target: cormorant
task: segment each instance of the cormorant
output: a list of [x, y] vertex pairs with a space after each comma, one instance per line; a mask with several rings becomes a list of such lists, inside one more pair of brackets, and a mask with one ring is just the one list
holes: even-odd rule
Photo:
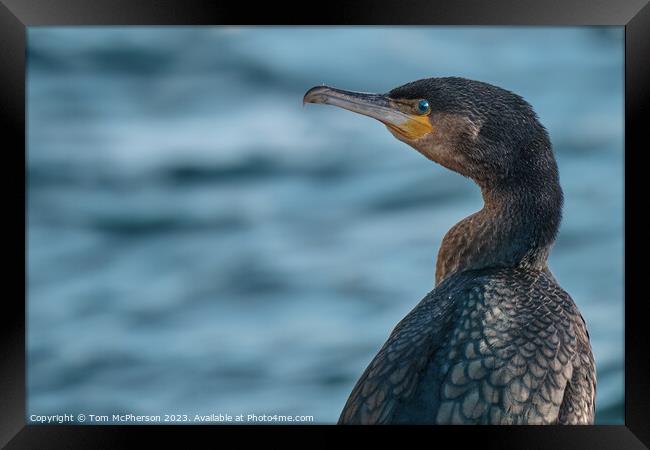
[[530, 105], [521, 96], [487, 83], [455, 77], [423, 79], [400, 86], [383, 95], [346, 91], [324, 86], [313, 87], [304, 95], [304, 102], [333, 105], [380, 120], [397, 139], [404, 142], [432, 161], [474, 180], [481, 189], [485, 207], [454, 225], [444, 237], [436, 260], [435, 288], [399, 322], [354, 387], [339, 418], [339, 424], [592, 424], [594, 417], [596, 382], [595, 366], [586, 325], [571, 297], [561, 288], [547, 266], [547, 258], [559, 228], [563, 196], [549, 136]]

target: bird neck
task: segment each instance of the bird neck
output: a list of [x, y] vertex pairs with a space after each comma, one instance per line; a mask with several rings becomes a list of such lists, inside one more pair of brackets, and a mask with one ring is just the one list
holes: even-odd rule
[[468, 270], [475, 270], [487, 268], [517, 267], [541, 270], [546, 270], [547, 258], [558, 230], [561, 218], [562, 194], [555, 164], [553, 164], [549, 173], [544, 176], [519, 176], [508, 182], [493, 186], [485, 185], [481, 186], [485, 206], [476, 213], [464, 219], [451, 228], [444, 237], [438, 256], [436, 267], [436, 285], [453, 274]]

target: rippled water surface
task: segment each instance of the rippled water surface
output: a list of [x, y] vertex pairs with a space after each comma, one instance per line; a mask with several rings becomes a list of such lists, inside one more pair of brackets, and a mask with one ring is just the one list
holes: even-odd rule
[[28, 414], [79, 413], [312, 414], [317, 422], [334, 422], [357, 378], [398, 321], [432, 288], [435, 258], [442, 236], [454, 223], [482, 207], [479, 191], [471, 182], [432, 163], [393, 138], [378, 122], [331, 108], [300, 104], [307, 88], [322, 83], [354, 90], [383, 92], [411, 80], [432, 76], [461, 76], [493, 83], [523, 95], [535, 108], [550, 133], [558, 160], [565, 197], [564, 221], [549, 263], [560, 284], [572, 295], [587, 321], [598, 366], [597, 422], [623, 424], [623, 28], [279, 28], [30, 28], [28, 63]]

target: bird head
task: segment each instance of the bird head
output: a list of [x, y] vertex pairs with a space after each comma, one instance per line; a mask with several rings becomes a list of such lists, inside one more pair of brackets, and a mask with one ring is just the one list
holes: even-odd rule
[[474, 180], [482, 187], [502, 183], [507, 180], [524, 175], [535, 168], [556, 167], [546, 131], [540, 123], [530, 105], [518, 95], [504, 89], [482, 82], [455, 77], [422, 79], [400, 86], [385, 94], [375, 94], [346, 91], [326, 86], [316, 86], [305, 93], [303, 103], [329, 104], [377, 119], [384, 124], [396, 138], [412, 147], [429, 159]]

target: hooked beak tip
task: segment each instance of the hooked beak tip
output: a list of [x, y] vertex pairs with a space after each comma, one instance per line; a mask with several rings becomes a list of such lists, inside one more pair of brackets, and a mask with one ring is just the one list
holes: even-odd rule
[[303, 107], [307, 103], [327, 103], [327, 93], [331, 92], [331, 88], [324, 86], [317, 86], [310, 89], [306, 92], [303, 98]]

